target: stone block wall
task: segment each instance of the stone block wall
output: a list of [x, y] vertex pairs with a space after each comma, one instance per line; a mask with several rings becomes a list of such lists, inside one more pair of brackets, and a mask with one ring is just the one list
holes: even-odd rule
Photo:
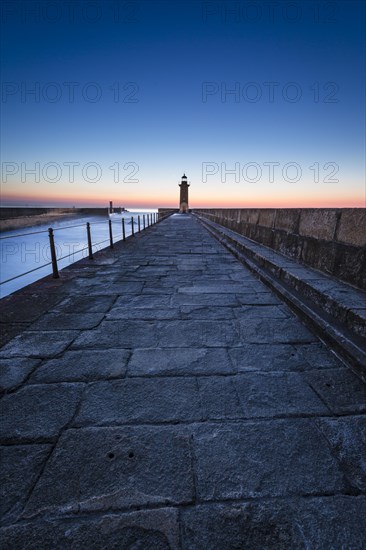
[[194, 212], [257, 242], [273, 249], [308, 266], [318, 269], [366, 291], [366, 209], [360, 208], [338, 209], [321, 209], [195, 209]]
[[175, 213], [179, 213], [179, 209], [169, 208], [158, 208], [158, 212], [159, 218], [160, 220]]

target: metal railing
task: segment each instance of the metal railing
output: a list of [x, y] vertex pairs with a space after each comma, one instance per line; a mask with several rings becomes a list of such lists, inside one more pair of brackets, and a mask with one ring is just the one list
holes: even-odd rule
[[[51, 227], [46, 230], [28, 232], [17, 235], [9, 235], [0, 237], [0, 240], [11, 239], [32, 235], [43, 234], [48, 233], [49, 245], [50, 247], [51, 261], [25, 272], [0, 282], [0, 286], [50, 265], [51, 265], [53, 278], [59, 278], [59, 273], [58, 262], [74, 255], [79, 254], [87, 250], [89, 259], [94, 260], [93, 248], [109, 241], [110, 250], [114, 248], [114, 243], [121, 241], [126, 241], [126, 237], [125, 218], [122, 217], [121, 223], [122, 233], [116, 236], [122, 238], [116, 241], [113, 232], [113, 227], [111, 219], [99, 222], [89, 222], [56, 228]], [[63, 230], [76, 228], [85, 226], [87, 235], [87, 246], [81, 249], [60, 257], [57, 257], [54, 232]], [[151, 213], [137, 216], [137, 232], [139, 233], [165, 218], [157, 213]], [[92, 243], [91, 226], [104, 223], [108, 223], [109, 237], [96, 243]], [[131, 237], [135, 237], [134, 218], [131, 215]], [[142, 229], [141, 226], [141, 216], [142, 218]]]

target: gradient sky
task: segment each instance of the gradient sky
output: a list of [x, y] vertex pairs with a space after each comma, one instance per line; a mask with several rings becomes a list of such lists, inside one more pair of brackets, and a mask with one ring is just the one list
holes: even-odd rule
[[[365, 206], [365, 4], [362, 0], [326, 2], [272, 0], [244, 1], [109, 1], [28, 1], [3, 1], [1, 17], [2, 25], [2, 185], [3, 205], [104, 206], [110, 201], [128, 207], [178, 206], [178, 180], [185, 171], [190, 182], [190, 206], [254, 207]], [[27, 171], [36, 167], [38, 181]], [[268, 163], [276, 163], [272, 179]], [[76, 163], [72, 179], [70, 163]], [[119, 178], [115, 178], [117, 164], [120, 169]], [[225, 175], [225, 169], [237, 172]]]

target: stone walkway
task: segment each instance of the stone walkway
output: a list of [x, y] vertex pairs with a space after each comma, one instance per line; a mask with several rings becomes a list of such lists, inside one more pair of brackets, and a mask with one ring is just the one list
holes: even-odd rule
[[[1, 383], [5, 393], [1, 400], [2, 474], [1, 496], [2, 548], [63, 549], [67, 548], [170, 549], [357, 549], [366, 548], [366, 452], [366, 387], [265, 287], [191, 217], [175, 215], [112, 250], [98, 254], [93, 262], [86, 260], [65, 270], [61, 281], [48, 280], [36, 283], [3, 304], [11, 318], [11, 307], [21, 307], [29, 325], [1, 349]], [[45, 299], [49, 305], [46, 313], [33, 314]]]

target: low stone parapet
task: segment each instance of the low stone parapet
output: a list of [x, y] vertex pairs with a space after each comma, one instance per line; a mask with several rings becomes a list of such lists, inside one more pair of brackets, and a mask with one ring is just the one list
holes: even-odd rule
[[363, 291], [312, 268], [300, 265], [297, 261], [243, 236], [204, 217], [198, 216], [201, 221], [211, 233], [259, 278], [280, 296], [306, 323], [316, 334], [324, 340], [366, 381], [366, 293]]
[[230, 229], [252, 240], [275, 250], [303, 264], [317, 269], [362, 289], [366, 290], [366, 209], [361, 208], [327, 209], [195, 209], [194, 212], [212, 221]]

